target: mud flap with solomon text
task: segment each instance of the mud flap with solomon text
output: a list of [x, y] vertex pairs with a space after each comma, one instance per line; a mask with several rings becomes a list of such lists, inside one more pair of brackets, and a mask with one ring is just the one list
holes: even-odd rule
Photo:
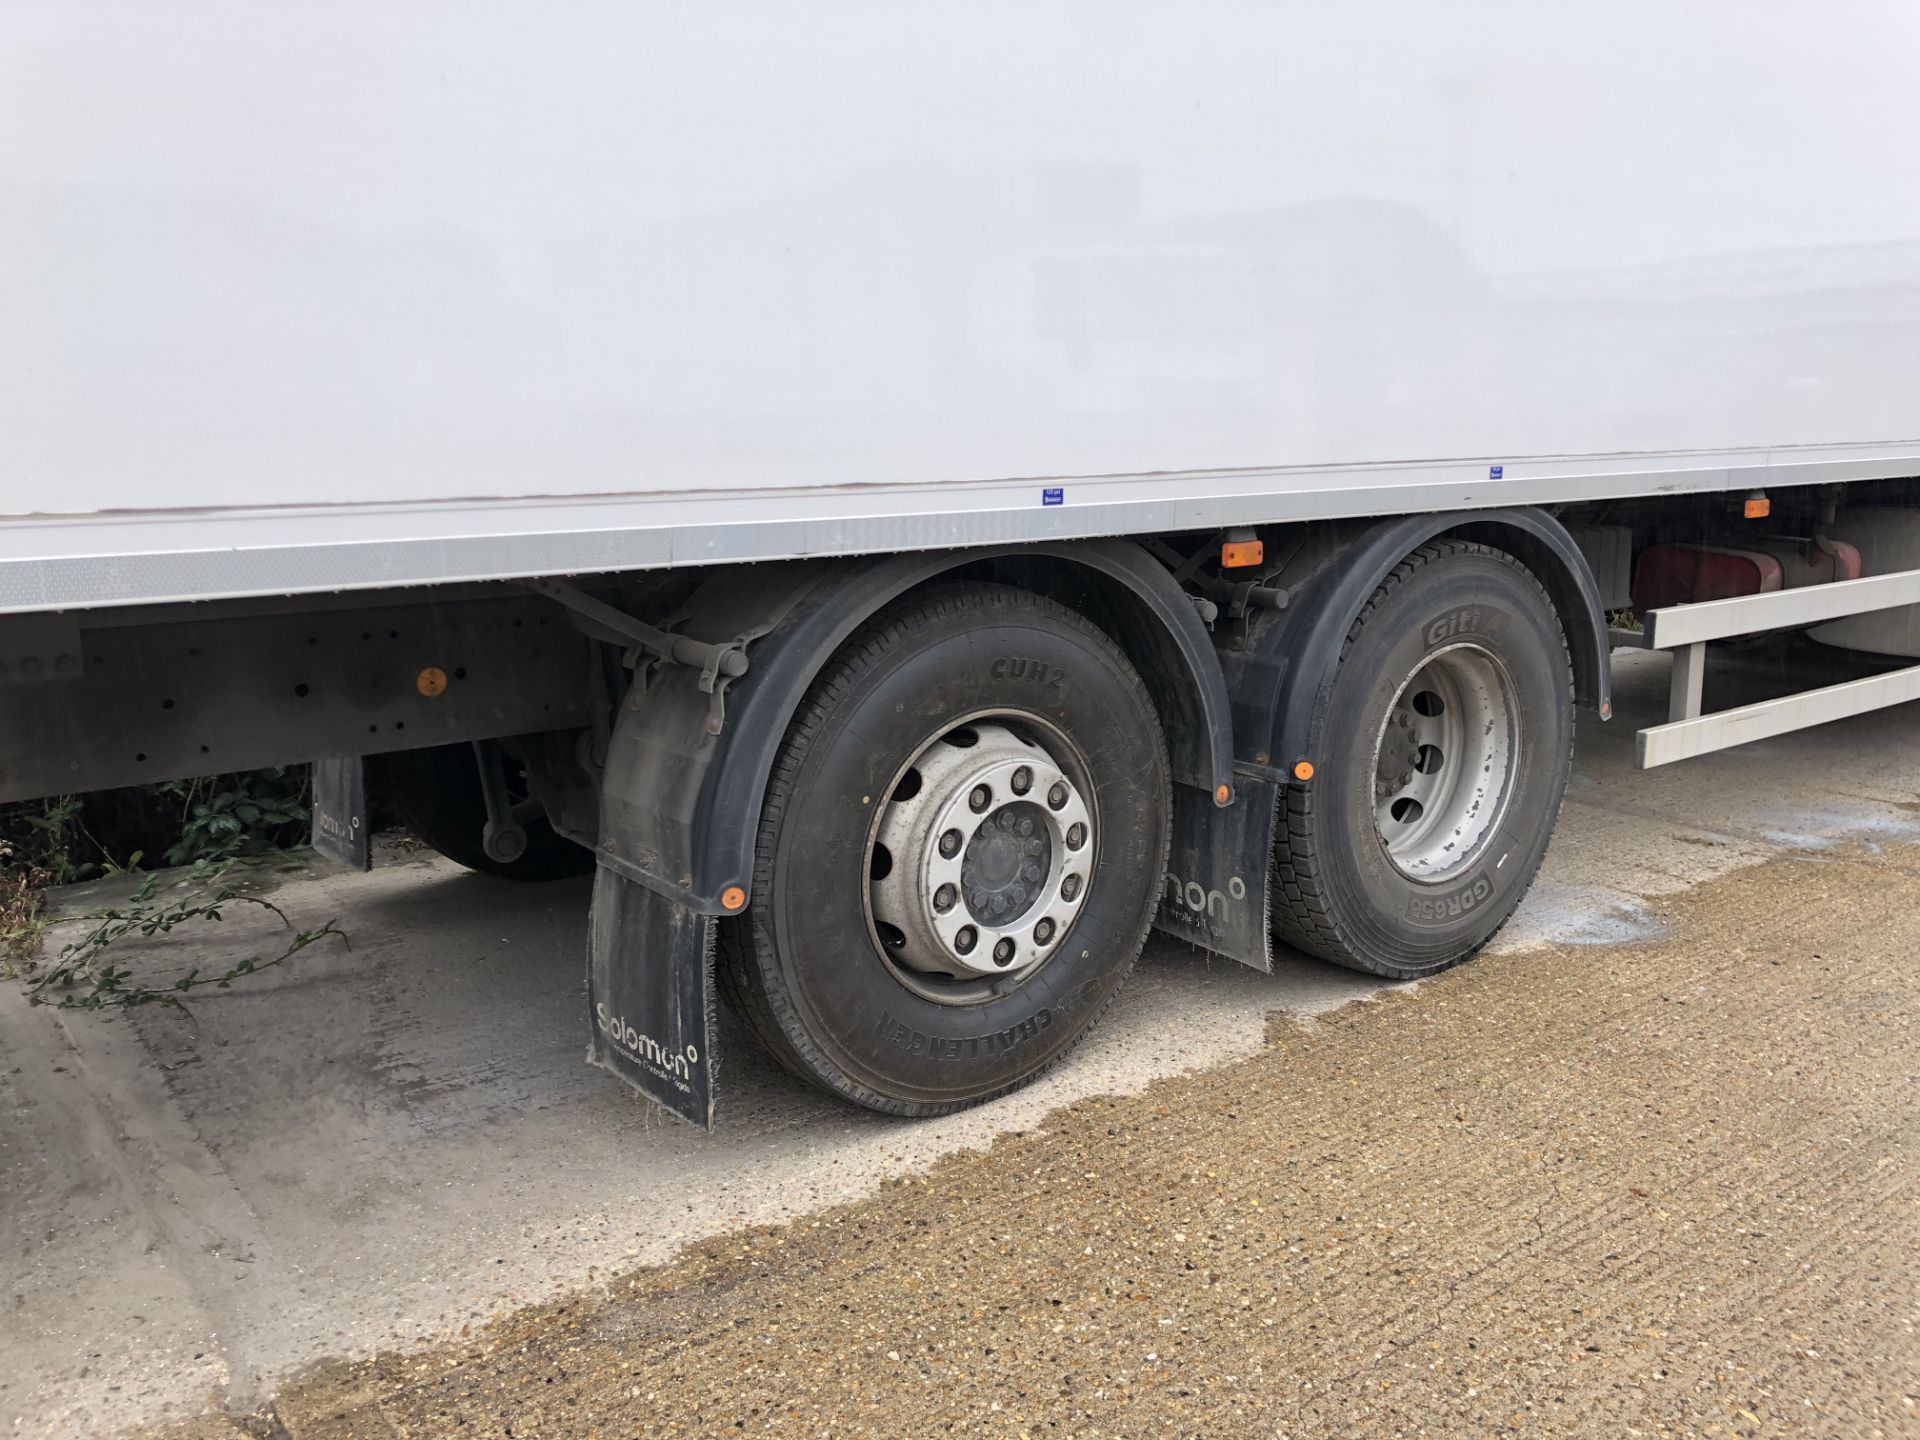
[[716, 920], [602, 865], [597, 871], [591, 912], [588, 994], [592, 1040], [588, 1062], [608, 1070], [675, 1115], [711, 1131], [714, 1123], [715, 1023], [713, 977]]
[[1174, 785], [1173, 834], [1161, 901], [1154, 923], [1156, 928], [1266, 973], [1273, 969], [1268, 921], [1270, 875], [1279, 788], [1271, 780], [1238, 775], [1234, 805], [1217, 809], [1208, 793], [1186, 785]]

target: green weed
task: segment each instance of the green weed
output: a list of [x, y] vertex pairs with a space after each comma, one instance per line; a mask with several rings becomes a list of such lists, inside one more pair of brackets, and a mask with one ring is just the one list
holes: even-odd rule
[[[90, 926], [84, 935], [64, 946], [56, 960], [33, 974], [26, 985], [29, 1003], [65, 1009], [103, 1010], [156, 1004], [185, 1009], [185, 997], [198, 990], [228, 991], [237, 979], [278, 966], [312, 945], [327, 940], [349, 943], [334, 919], [314, 930], [296, 930], [284, 912], [270, 901], [236, 891], [224, 883], [233, 861], [197, 863], [185, 880], [177, 880], [161, 895], [161, 874], [149, 874], [123, 905], [99, 909], [79, 918]], [[219, 923], [234, 906], [252, 906], [273, 913], [292, 934], [281, 949], [267, 958], [251, 957], [217, 974], [203, 974], [199, 966], [153, 985], [136, 978], [133, 971], [116, 962], [112, 949], [131, 934], [150, 939], [198, 922]]]

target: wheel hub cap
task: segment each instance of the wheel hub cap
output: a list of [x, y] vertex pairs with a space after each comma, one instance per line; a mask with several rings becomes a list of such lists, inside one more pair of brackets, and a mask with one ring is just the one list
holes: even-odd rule
[[954, 976], [1003, 976], [1027, 971], [1056, 950], [1085, 900], [1094, 849], [1093, 817], [1080, 790], [1044, 747], [997, 723], [981, 721], [935, 740], [916, 759], [881, 814], [870, 871], [872, 912], [883, 944], [897, 963], [921, 972]]
[[1404, 684], [1385, 717], [1375, 748], [1374, 789], [1376, 827], [1391, 863], [1410, 879], [1440, 880], [1475, 858], [1498, 831], [1511, 789], [1518, 753], [1514, 689], [1505, 669], [1489, 650], [1465, 643], [1431, 654]]
[[968, 911], [979, 922], [991, 925], [1015, 922], [1031, 910], [1052, 867], [1051, 827], [1038, 807], [1024, 802], [1005, 805], [976, 829], [963, 854], [961, 875]]

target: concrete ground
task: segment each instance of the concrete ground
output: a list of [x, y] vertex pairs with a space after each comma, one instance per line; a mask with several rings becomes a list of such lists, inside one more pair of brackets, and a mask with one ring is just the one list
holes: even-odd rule
[[[563, 1311], [517, 1312], [671, 1260], [692, 1242], [861, 1204], [884, 1207], [919, 1194], [922, 1212], [882, 1212], [903, 1224], [948, 1212], [975, 1184], [997, 1194], [1087, 1143], [1065, 1106], [1132, 1135], [1142, 1118], [1099, 1108], [1122, 1103], [1184, 1114], [1264, 1078], [1262, 1104], [1279, 1104], [1296, 1075], [1269, 1044], [1270, 1016], [1311, 1017], [1379, 993], [1364, 979], [1297, 957], [1266, 978], [1156, 937], [1112, 1015], [1069, 1064], [1027, 1092], [932, 1123], [891, 1121], [849, 1110], [797, 1084], [731, 1032], [721, 1134], [708, 1139], [667, 1121], [582, 1061], [585, 886], [505, 887], [414, 854], [364, 877], [304, 875], [281, 881], [273, 898], [303, 927], [338, 916], [353, 950], [321, 949], [192, 1010], [113, 1018], [29, 1010], [11, 986], [0, 992], [0, 1416], [16, 1433], [90, 1434], [222, 1406], [248, 1413], [278, 1393], [286, 1433], [442, 1433], [452, 1402], [424, 1391], [394, 1400], [368, 1430], [301, 1428], [302, 1404], [339, 1418], [339, 1385], [400, 1397], [403, 1362], [389, 1357], [303, 1392], [286, 1377], [330, 1356], [368, 1359], [426, 1348], [449, 1371], [477, 1363], [462, 1344], [575, 1345]], [[1920, 732], [1911, 706], [1646, 774], [1632, 770], [1633, 729], [1664, 714], [1665, 658], [1620, 656], [1616, 721], [1583, 728], [1565, 814], [1540, 884], [1492, 952], [1467, 971], [1321, 1023], [1350, 1047], [1302, 1061], [1301, 1083], [1404, 1052], [1369, 1048], [1373, 1011], [1410, 1027], [1474, 985], [1518, 1008], [1474, 1010], [1481, 1032], [1519, 1038], [1530, 1024], [1577, 1046], [1564, 1016], [1533, 1014], [1524, 997], [1555, 989], [1543, 957], [1595, 956], [1567, 1003], [1598, 1006], [1610, 964], [1787, 947], [1792, 924], [1904, 961], [1920, 951], [1914, 906], [1873, 902], [1920, 889], [1906, 845], [1920, 843]], [[1907, 1030], [1874, 1035], [1905, 1048], [1848, 1094], [1891, 1168], [1838, 1167], [1837, 1215], [1858, 1217], [1911, 1183], [1912, 1150], [1886, 1150], [1886, 1114], [1912, 1105], [1917, 1058]], [[146, 943], [141, 965], [228, 964], [274, 943], [267, 917], [234, 913], [217, 931]], [[716, 1277], [712, 1243], [642, 1285], [709, 1297], [694, 1317], [709, 1320], [742, 1277]], [[1260, 1163], [1313, 1175], [1338, 1134], [1265, 1131]], [[1469, 1057], [1442, 1047], [1439, 1061], [1408, 1062], [1423, 1096], [1489, 1086]], [[1691, 1276], [1683, 1254], [1661, 1284], [1723, 1293], [1741, 1277], [1739, 1257], [1704, 1255]], [[1862, 1381], [1861, 1433], [1913, 1434], [1914, 1417]], [[495, 1433], [511, 1406], [471, 1374], [462, 1433]], [[1884, 1316], [1894, 1368], [1916, 1360], [1912, 1289]], [[1360, 1282], [1351, 1276], [1297, 1298], [1337, 1329]], [[824, 1251], [804, 1273], [855, 1281], [885, 1257]], [[1908, 1014], [1918, 986], [1896, 965], [1863, 994]], [[1656, 1149], [1700, 1115], [1683, 1077], [1673, 1120], [1641, 1119]], [[1773, 660], [1764, 652], [1723, 670], [1722, 693], [1767, 685]], [[1816, 1030], [1826, 1048], [1803, 1063], [1845, 1072], [1849, 1031]], [[817, 1410], [821, 1428], [890, 1433], [880, 1418]], [[1021, 1136], [934, 1170], [930, 1186], [878, 1189], [886, 1177], [925, 1176], [937, 1161]], [[1215, 1130], [1221, 1162], [1247, 1164], [1248, 1135]], [[1548, 1063], [1513, 1042], [1508, 1083]], [[1789, 1038], [1750, 1015], [1755, 1043], [1778, 1050]], [[1329, 1126], [1343, 1116], [1273, 1112], [1276, 1123]], [[650, 1316], [695, 1314], [649, 1287]], [[1104, 1433], [1155, 1433], [1144, 1411]], [[1502, 1404], [1531, 1398], [1510, 1376], [1497, 1382]], [[576, 1433], [552, 1415], [518, 1433]], [[636, 1382], [633, 1400], [657, 1420], [663, 1406]], [[1818, 888], [1846, 870], [1845, 906]], [[1516, 975], [1545, 990], [1498, 993]], [[1820, 1290], [1813, 1302], [1843, 1309], [1846, 1296]], [[700, 1380], [671, 1378], [674, 1404]], [[1220, 1417], [1204, 1433], [1246, 1433]], [[623, 1432], [665, 1426], [627, 1416]], [[1768, 1113], [1762, 1091], [1740, 1113]]]

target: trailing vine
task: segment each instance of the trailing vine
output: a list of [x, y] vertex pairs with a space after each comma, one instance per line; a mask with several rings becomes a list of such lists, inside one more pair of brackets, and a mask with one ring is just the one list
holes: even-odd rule
[[[168, 888], [175, 893], [161, 894], [162, 874], [149, 873], [124, 904], [95, 910], [79, 918], [90, 928], [62, 948], [56, 960], [33, 971], [25, 986], [30, 1004], [89, 1010], [122, 1009], [154, 1004], [184, 1009], [186, 997], [200, 990], [228, 991], [237, 980], [283, 964], [314, 944], [332, 940], [351, 946], [334, 919], [315, 929], [296, 929], [287, 915], [272, 901], [238, 892], [223, 882], [233, 862], [203, 863], [194, 866], [187, 879]], [[148, 939], [169, 934], [183, 925], [219, 921], [235, 906], [250, 906], [272, 913], [291, 934], [277, 953], [247, 958], [217, 974], [195, 967], [159, 983], [148, 983], [117, 961], [113, 947], [132, 934]]]

